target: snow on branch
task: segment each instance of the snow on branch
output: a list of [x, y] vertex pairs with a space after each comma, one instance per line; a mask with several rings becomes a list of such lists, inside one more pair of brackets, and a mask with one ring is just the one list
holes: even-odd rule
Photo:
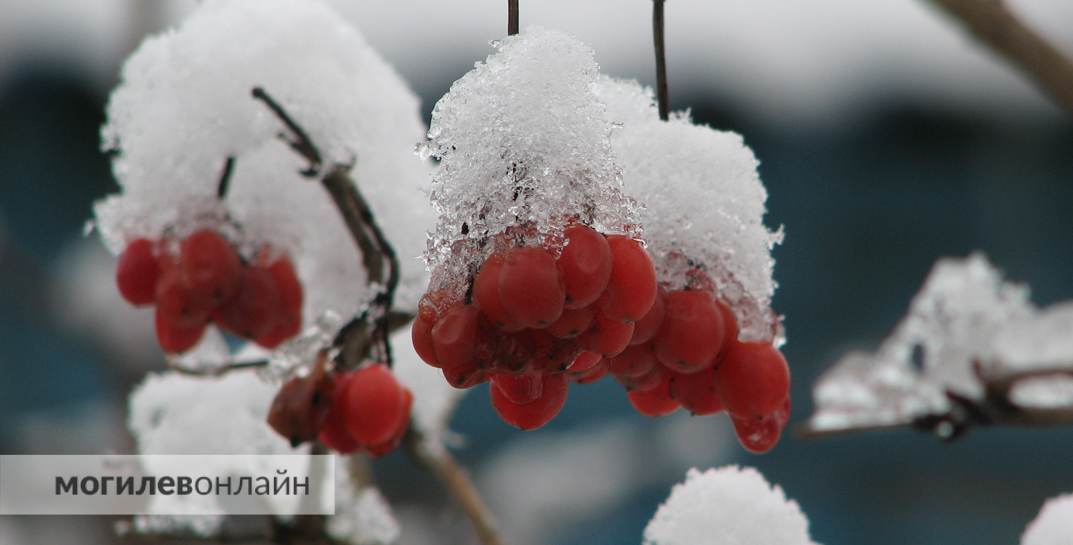
[[1029, 301], [1028, 288], [1005, 281], [1000, 273], [979, 253], [963, 259], [942, 259], [936, 264], [923, 287], [910, 304], [909, 312], [875, 353], [850, 352], [821, 377], [814, 388], [815, 412], [801, 432], [807, 436], [897, 427], [914, 427], [952, 440], [974, 426], [1009, 425], [1020, 426], [1073, 424], [1073, 303], [1062, 303], [1040, 310]]
[[770, 485], [756, 469], [726, 466], [702, 472], [694, 468], [688, 471], [685, 481], [674, 486], [669, 497], [659, 508], [644, 530], [644, 545], [734, 545], [747, 543], [789, 545], [816, 545], [809, 536], [808, 521], [796, 502], [787, 498], [780, 487]]

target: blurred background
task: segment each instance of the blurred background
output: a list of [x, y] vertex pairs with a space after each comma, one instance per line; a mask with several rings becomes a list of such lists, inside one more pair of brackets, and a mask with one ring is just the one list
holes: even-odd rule
[[[1038, 91], [923, 0], [815, 0], [806, 3], [775, 0], [673, 0], [666, 3], [671, 107], [690, 110], [699, 122], [740, 132], [761, 160], [761, 174], [770, 194], [768, 224], [786, 226], [786, 244], [776, 249], [777, 310], [786, 315], [787, 353], [793, 372], [794, 422], [811, 412], [810, 386], [822, 370], [850, 348], [872, 348], [892, 329], [937, 257], [981, 250], [1013, 280], [1029, 284], [1039, 305], [1073, 298], [1073, 118], [1052, 106]], [[458, 452], [497, 512], [511, 544], [639, 544], [644, 524], [690, 465], [752, 464], [799, 502], [810, 519], [813, 539], [826, 545], [931, 543], [985, 545], [1014, 544], [1045, 498], [1073, 489], [1073, 430], [982, 430], [950, 445], [907, 431], [805, 441], [787, 435], [772, 453], [757, 458], [740, 450], [724, 417], [650, 420], [634, 414], [619, 386], [606, 381], [575, 392], [561, 415], [542, 431], [522, 434], [501, 423], [490, 411], [483, 386], [466, 396], [453, 422], [466, 444]], [[0, 0], [0, 242], [0, 452], [7, 454], [130, 451], [124, 420], [127, 392], [164, 362], [153, 340], [151, 315], [124, 306], [113, 286], [113, 261], [96, 238], [82, 236], [93, 201], [117, 189], [98, 143], [104, 105], [123, 59], [145, 35], [171, 25], [195, 5], [191, 0]], [[505, 33], [505, 3], [500, 0], [331, 1], [404, 76], [422, 98], [426, 119], [437, 98]], [[605, 73], [653, 84], [650, 0], [522, 0], [521, 23], [565, 29], [593, 46]], [[468, 539], [466, 524], [435, 483], [400, 454], [392, 454], [375, 468], [387, 496], [399, 508], [404, 544], [461, 543]], [[0, 545], [114, 542], [108, 520], [0, 517]], [[1014, 10], [1061, 48], [1073, 55], [1073, 3], [1066, 0], [1009, 0]]]

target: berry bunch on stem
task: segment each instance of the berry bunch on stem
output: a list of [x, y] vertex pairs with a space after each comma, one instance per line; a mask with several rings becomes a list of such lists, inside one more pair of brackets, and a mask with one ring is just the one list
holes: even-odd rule
[[193, 232], [179, 242], [177, 253], [169, 252], [166, 240], [156, 241], [140, 238], [129, 243], [119, 258], [116, 275], [118, 291], [130, 304], [138, 306], [155, 305], [155, 323], [158, 342], [165, 351], [171, 353], [184, 352], [198, 343], [210, 321], [229, 333], [254, 341], [265, 348], [274, 348], [299, 332], [301, 326], [303, 290], [290, 258], [265, 249], [250, 262], [244, 262], [232, 243], [215, 230], [204, 228]]

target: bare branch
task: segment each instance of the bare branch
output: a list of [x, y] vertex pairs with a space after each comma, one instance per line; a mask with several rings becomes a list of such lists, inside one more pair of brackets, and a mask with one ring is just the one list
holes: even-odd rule
[[519, 33], [519, 0], [507, 0], [508, 4], [508, 35], [515, 35]]
[[1073, 115], [1073, 61], [1039, 34], [1027, 26], [999, 0], [929, 0], [963, 23], [974, 36], [1030, 79], [1060, 107]]
[[234, 371], [262, 368], [267, 366], [269, 362], [266, 360], [257, 360], [233, 362], [218, 366], [202, 368], [187, 367], [174, 360], [167, 360], [167, 368], [172, 371], [182, 374], [191, 376], [214, 377], [221, 376]]
[[655, 53], [657, 88], [657, 94], [660, 119], [666, 121], [669, 116], [669, 93], [667, 77], [665, 41], [664, 0], [653, 0], [653, 33]]
[[221, 200], [227, 197], [229, 189], [235, 161], [235, 156], [228, 156], [225, 161], [217, 186], [217, 198]]

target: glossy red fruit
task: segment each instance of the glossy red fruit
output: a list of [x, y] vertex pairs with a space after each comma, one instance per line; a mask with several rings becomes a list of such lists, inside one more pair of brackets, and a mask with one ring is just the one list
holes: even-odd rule
[[230, 242], [213, 229], [199, 229], [183, 240], [180, 246], [180, 256], [179, 263], [184, 279], [194, 297], [210, 307], [217, 306], [237, 295], [242, 277], [242, 261]]
[[606, 360], [600, 360], [597, 364], [587, 371], [576, 373], [567, 373], [569, 379], [573, 382], [579, 384], [590, 384], [598, 381], [608, 374], [608, 369]]
[[629, 391], [647, 391], [657, 387], [668, 378], [670, 372], [666, 370], [663, 366], [655, 365], [647, 372], [641, 375], [632, 377], [627, 376], [615, 375], [615, 379]]
[[741, 417], [758, 417], [770, 414], [779, 409], [788, 397], [790, 375], [786, 361], [780, 351], [769, 343], [737, 343], [728, 349], [721, 364], [715, 371], [716, 387], [725, 407], [731, 414]]
[[638, 377], [650, 372], [658, 363], [650, 343], [642, 345], [632, 346], [627, 348], [621, 353], [609, 360], [609, 371], [617, 376], [628, 377]]
[[723, 320], [724, 328], [724, 336], [723, 345], [717, 358], [717, 363], [722, 361], [723, 355], [729, 347], [740, 342], [738, 339], [739, 331], [736, 318], [729, 306], [722, 301], [716, 299], [715, 303]]
[[275, 324], [276, 314], [279, 308], [279, 291], [271, 272], [264, 268], [255, 266], [242, 268], [240, 285], [237, 294], [220, 307], [212, 316], [219, 326], [232, 333], [248, 339], [256, 339], [267, 334]]
[[466, 364], [449, 368], [442, 368], [441, 371], [449, 385], [458, 389], [467, 389], [482, 383], [489, 379], [485, 371], [472, 362]]
[[554, 257], [544, 249], [532, 247], [512, 248], [504, 254], [504, 260], [499, 279], [499, 295], [502, 306], [512, 322], [533, 328], [542, 328], [550, 325], [561, 317], [564, 307], [565, 296], [564, 287]]
[[634, 334], [629, 344], [636, 345], [646, 343], [654, 338], [662, 325], [665, 318], [666, 310], [664, 299], [665, 295], [662, 290], [659, 290], [651, 308], [639, 321], [635, 322]]
[[541, 329], [532, 332], [538, 341], [536, 354], [530, 364], [532, 369], [548, 373], [557, 373], [565, 371], [576, 359], [582, 351], [582, 347], [575, 339], [557, 339]]
[[423, 295], [418, 304], [418, 316], [431, 323], [435, 324], [443, 313], [449, 308], [450, 295], [447, 290], [440, 289], [427, 292]]
[[450, 308], [439, 320], [431, 330], [432, 337], [437, 360], [443, 369], [459, 369], [472, 365], [479, 323], [479, 312], [475, 306], [459, 304]]
[[783, 427], [775, 416], [771, 415], [762, 417], [740, 417], [732, 415], [732, 420], [737, 438], [744, 449], [755, 454], [762, 454], [771, 450], [778, 443]]
[[283, 437], [288, 439], [293, 447], [316, 438], [323, 425], [332, 404], [335, 386], [333, 378], [325, 372], [323, 360], [319, 360], [310, 373], [305, 376], [295, 376], [283, 384], [274, 397], [266, 420], [270, 427]]
[[156, 310], [157, 314], [164, 318], [171, 326], [189, 330], [203, 325], [208, 321], [210, 309], [199, 305], [184, 282], [180, 271], [176, 268], [167, 268], [162, 273], [156, 285], [155, 298], [157, 306]]
[[588, 306], [597, 300], [606, 288], [610, 279], [612, 266], [611, 251], [607, 241], [601, 234], [589, 227], [582, 225], [572, 225], [565, 230], [566, 243], [558, 260], [558, 267], [562, 274], [566, 294], [565, 307], [569, 309], [576, 309]]
[[640, 243], [625, 236], [615, 235], [606, 237], [612, 253], [612, 272], [606, 289], [601, 299], [602, 310], [609, 318], [632, 322], [639, 320], [652, 308], [657, 292], [656, 274], [650, 256]]
[[377, 363], [358, 369], [340, 393], [346, 427], [357, 441], [364, 445], [374, 445], [389, 441], [409, 417], [405, 402], [404, 390], [387, 366]]
[[158, 343], [165, 352], [172, 353], [179, 353], [184, 352], [197, 344], [203, 334], [206, 327], [206, 322], [197, 323], [192, 325], [178, 323], [164, 313], [158, 307], [155, 312], [155, 327]]
[[318, 440], [334, 451], [345, 454], [353, 452], [361, 446], [351, 435], [345, 424], [345, 408], [342, 394], [354, 373], [339, 373], [332, 377], [331, 397], [329, 409], [318, 435]]
[[127, 246], [119, 257], [117, 265], [116, 280], [118, 289], [123, 298], [133, 305], [139, 306], [152, 304], [155, 300], [156, 284], [160, 274], [160, 267], [154, 252], [152, 243], [148, 239], [140, 238], [133, 241]]
[[582, 351], [567, 368], [567, 371], [573, 373], [584, 373], [590, 370], [600, 363], [602, 359], [602, 355], [598, 353], [589, 351]]
[[482, 314], [500, 330], [509, 331], [516, 331], [525, 326], [512, 319], [502, 304], [499, 293], [499, 285], [502, 274], [502, 270], [506, 260], [503, 254], [497, 253], [488, 257], [483, 264], [475, 277], [473, 287], [473, 297]]
[[412, 324], [411, 331], [411, 337], [414, 348], [420, 358], [426, 363], [434, 367], [439, 367], [432, 335], [432, 329], [435, 324], [425, 319], [423, 316], [419, 315]]
[[532, 430], [543, 426], [557, 415], [565, 403], [568, 391], [568, 384], [564, 374], [543, 374], [542, 379], [541, 393], [539, 397], [530, 403], [518, 404], [511, 402], [498, 387], [489, 388], [492, 404], [497, 413], [504, 422], [523, 430]]
[[620, 353], [628, 347], [634, 331], [634, 324], [621, 321], [607, 317], [602, 312], [598, 312], [591, 326], [579, 339], [581, 346], [588, 350], [611, 357]]
[[666, 299], [666, 316], [662, 325], [654, 340], [655, 351], [659, 361], [674, 371], [687, 374], [697, 372], [712, 365], [715, 357], [722, 346], [725, 333], [722, 317], [711, 296], [704, 292], [692, 290], [682, 290], [668, 293]]
[[671, 396], [694, 415], [704, 415], [715, 414], [723, 410], [722, 402], [716, 390], [714, 368], [709, 367], [699, 372], [687, 375], [683, 374], [671, 373], [670, 384]]
[[655, 417], [671, 414], [678, 408], [679, 403], [671, 397], [669, 387], [669, 379], [668, 375], [664, 375], [655, 387], [645, 390], [632, 390], [627, 393], [629, 399], [634, 408], [643, 415]]
[[403, 394], [404, 412], [407, 416], [398, 427], [390, 440], [380, 443], [366, 446], [365, 450], [375, 457], [382, 457], [395, 449], [401, 441], [403, 437], [408, 429], [410, 420], [409, 415], [411, 411], [413, 400], [413, 394], [403, 386], [402, 392]]
[[594, 319], [595, 313], [592, 306], [575, 309], [565, 309], [560, 318], [546, 328], [547, 332], [556, 337], [563, 338], [572, 338], [578, 336], [588, 329]]
[[542, 373], [532, 372], [517, 374], [499, 373], [491, 375], [490, 381], [493, 388], [497, 388], [511, 403], [524, 404], [532, 402], [539, 398], [542, 392], [543, 378]]

